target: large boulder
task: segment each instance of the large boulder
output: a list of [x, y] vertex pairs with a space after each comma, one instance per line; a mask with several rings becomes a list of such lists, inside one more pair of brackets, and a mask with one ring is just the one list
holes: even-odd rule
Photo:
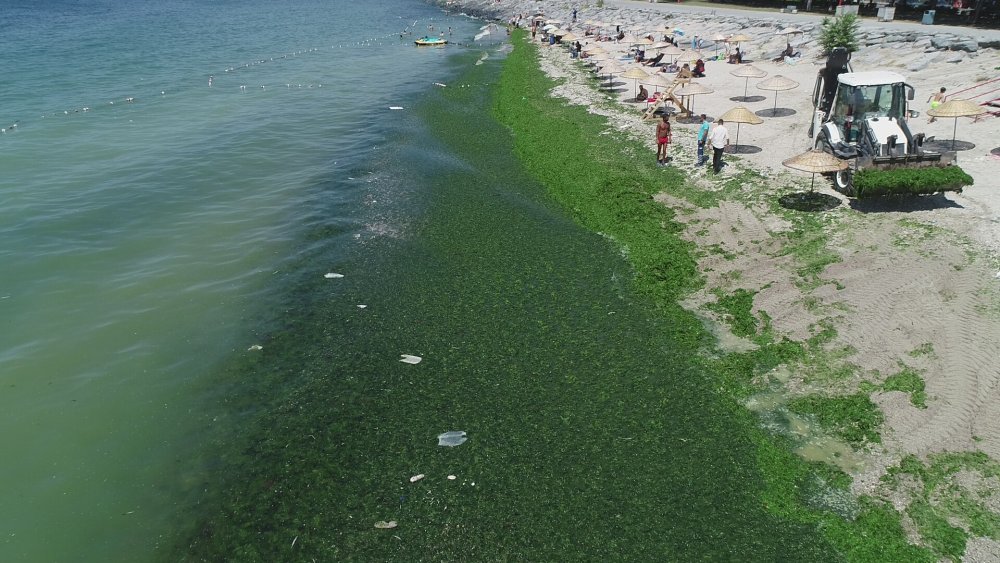
[[961, 51], [957, 51], [952, 54], [948, 55], [944, 62], [949, 63], [959, 63], [965, 60], [966, 56], [965, 52]]
[[938, 56], [936, 53], [926, 54], [916, 58], [907, 65], [907, 70], [910, 72], [917, 72], [923, 70]]
[[970, 38], [964, 38], [966, 39], [961, 39], [954, 42], [950, 45], [950, 49], [956, 51], [963, 51], [972, 53], [978, 51], [979, 45], [977, 41]]
[[949, 34], [939, 34], [931, 37], [931, 45], [938, 49], [948, 49], [954, 41], [955, 37]]

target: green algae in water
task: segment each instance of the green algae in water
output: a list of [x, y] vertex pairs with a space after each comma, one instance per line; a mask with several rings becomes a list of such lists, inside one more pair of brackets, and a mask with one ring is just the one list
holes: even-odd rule
[[[462, 163], [429, 165], [414, 182], [434, 180], [408, 240], [379, 240], [366, 247], [365, 271], [350, 272], [343, 291], [364, 293], [365, 313], [351, 318], [349, 330], [326, 320], [343, 318], [346, 303], [316, 300], [307, 319], [295, 322], [294, 335], [313, 335], [296, 350], [261, 360], [261, 370], [285, 370], [298, 386], [258, 422], [258, 436], [231, 471], [235, 478], [219, 498], [220, 509], [201, 523], [189, 559], [275, 560], [292, 554], [299, 559], [488, 559], [642, 558], [657, 553], [677, 558], [777, 558], [800, 554], [812, 560], [829, 560], [828, 550], [810, 527], [779, 521], [760, 507], [753, 447], [740, 428], [750, 422], [737, 405], [714, 394], [704, 376], [663, 335], [671, 333], [652, 313], [652, 305], [629, 290], [630, 267], [606, 238], [582, 230], [551, 203], [510, 152], [510, 133], [483, 117], [491, 92], [484, 84], [496, 70], [488, 61], [462, 80], [473, 88], [449, 89], [418, 110], [434, 138], [445, 138]], [[437, 448], [434, 437], [453, 427], [467, 430], [470, 440], [458, 448]], [[400, 351], [424, 357], [418, 366], [397, 362]], [[398, 521], [391, 533], [374, 528], [375, 521]], [[428, 476], [413, 484], [408, 477], [421, 473]]]
[[[492, 58], [460, 80], [471, 88], [443, 90], [416, 110], [429, 128], [400, 143], [424, 156], [442, 151], [438, 138], [459, 158], [425, 158], [422, 169], [396, 171], [435, 186], [420, 195], [420, 213], [402, 238], [373, 240], [340, 294], [312, 301], [307, 314], [288, 323], [289, 348], [261, 360], [259, 370], [296, 383], [256, 424], [255, 438], [229, 471], [234, 476], [201, 523], [185, 558], [191, 560], [580, 560], [840, 560], [816, 527], [822, 517], [803, 513], [774, 491], [788, 491], [811, 474], [779, 448], [763, 448], [753, 415], [715, 390], [712, 377], [692, 354], [707, 338], [696, 319], [668, 300], [696, 282], [684, 244], [663, 227], [670, 214], [647, 197], [650, 190], [628, 167], [571, 176], [575, 182], [596, 181], [599, 189], [578, 205], [568, 205], [575, 221], [594, 227], [604, 221], [614, 241], [663, 236], [653, 247], [629, 246], [630, 265], [610, 240], [579, 228], [524, 171], [511, 151], [512, 135], [486, 117], [496, 65]], [[888, 531], [874, 536], [884, 553], [900, 554], [891, 517], [876, 506], [859, 514]], [[836, 517], [821, 521], [840, 546], [853, 540], [854, 526]], [[458, 448], [437, 448], [434, 437], [451, 428], [465, 428], [470, 440]], [[424, 357], [416, 367], [395, 361], [403, 351]], [[345, 315], [359, 298], [368, 305], [363, 316]], [[553, 164], [539, 155], [533, 173]], [[374, 527], [382, 521], [399, 523], [391, 531]], [[574, 131], [559, 142], [577, 145]], [[509, 86], [524, 86], [507, 75]]]

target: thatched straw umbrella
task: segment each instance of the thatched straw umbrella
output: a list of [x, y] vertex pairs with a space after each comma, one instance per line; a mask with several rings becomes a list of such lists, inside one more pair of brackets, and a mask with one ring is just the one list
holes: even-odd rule
[[748, 42], [752, 40], [752, 38], [744, 34], [738, 34], [732, 36], [727, 39], [728, 42], [733, 43], [737, 43]]
[[738, 154], [739, 150], [738, 140], [740, 124], [745, 123], [754, 125], [763, 123], [762, 119], [741, 105], [724, 113], [718, 119], [737, 123], [737, 130], [735, 146], [733, 152]]
[[636, 67], [632, 67], [620, 75], [624, 78], [629, 78], [634, 80], [634, 91], [637, 92], [638, 82], [641, 80], [645, 80], [649, 78], [649, 74], [645, 71], [640, 68]]
[[647, 78], [640, 81], [643, 84], [654, 86], [654, 91], [658, 92], [661, 88], [665, 89], [670, 87], [673, 85], [673, 81], [669, 80], [661, 73], [654, 73]]
[[681, 49], [673, 45], [669, 45], [659, 51], [670, 58], [670, 62], [673, 63], [675, 58], [685, 52]]
[[744, 95], [741, 100], [745, 102], [747, 99], [747, 94], [749, 78], [762, 78], [767, 75], [767, 72], [749, 64], [739, 65], [737, 68], [730, 72], [731, 75], [746, 78]]
[[776, 75], [757, 84], [757, 88], [765, 90], [775, 91], [775, 97], [774, 106], [771, 113], [772, 117], [776, 115], [776, 106], [777, 92], [780, 91], [793, 89], [798, 87], [800, 83], [780, 75]]
[[599, 68], [599, 74], [606, 74], [609, 78], [609, 88], [611, 88], [613, 84], [613, 75], [617, 74], [621, 74], [626, 70], [613, 60], [603, 61]]
[[955, 141], [957, 130], [957, 117], [971, 117], [980, 115], [987, 112], [984, 108], [975, 102], [970, 100], [953, 99], [945, 102], [936, 108], [931, 109], [927, 111], [928, 115], [935, 117], [950, 117], [954, 118], [955, 122], [953, 129], [952, 151], [955, 147]]
[[[674, 94], [684, 97], [690, 97], [698, 95], [714, 93], [713, 89], [702, 84], [694, 82], [691, 82], [673, 91]], [[689, 102], [688, 109], [691, 113], [694, 113], [693, 104]]]
[[811, 173], [812, 175], [812, 181], [810, 187], [810, 193], [813, 192], [815, 177], [815, 173], [821, 173], [836, 172], [848, 168], [848, 161], [840, 159], [820, 149], [814, 149], [785, 160], [781, 163], [785, 166], [793, 169]]

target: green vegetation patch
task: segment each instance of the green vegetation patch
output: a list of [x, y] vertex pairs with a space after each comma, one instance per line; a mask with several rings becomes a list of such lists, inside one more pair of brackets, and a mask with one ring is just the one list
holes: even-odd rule
[[996, 506], [996, 495], [1000, 494], [1000, 464], [981, 452], [958, 452], [931, 455], [925, 463], [913, 455], [904, 458], [897, 467], [891, 468], [883, 480], [894, 486], [900, 486], [902, 476], [908, 476], [916, 483], [915, 499], [907, 509], [907, 513], [916, 525], [924, 541], [941, 557], [956, 561], [962, 558], [968, 537], [979, 536], [1000, 540], [1000, 515], [990, 506]]
[[908, 366], [902, 365], [901, 371], [888, 377], [882, 385], [882, 389], [886, 391], [899, 391], [908, 393], [912, 404], [920, 408], [926, 408], [926, 402], [927, 396], [925, 390], [925, 383], [919, 372], [913, 368]]
[[848, 442], [857, 446], [862, 446], [868, 443], [880, 443], [881, 439], [878, 430], [884, 420], [883, 414], [866, 393], [861, 392], [848, 396], [830, 397], [815, 395], [798, 398], [788, 404], [789, 410], [796, 413], [815, 417], [820, 426]]
[[738, 289], [728, 294], [721, 290], [715, 290], [717, 297], [716, 302], [707, 304], [708, 309], [721, 314], [736, 336], [749, 338], [757, 335], [759, 327], [759, 320], [752, 312], [754, 297], [756, 293], [743, 289]]
[[854, 185], [857, 198], [879, 197], [889, 195], [912, 195], [931, 194], [943, 191], [961, 191], [962, 187], [972, 185], [975, 180], [957, 165], [942, 167], [931, 166], [914, 168], [872, 169], [861, 170], [854, 175]]

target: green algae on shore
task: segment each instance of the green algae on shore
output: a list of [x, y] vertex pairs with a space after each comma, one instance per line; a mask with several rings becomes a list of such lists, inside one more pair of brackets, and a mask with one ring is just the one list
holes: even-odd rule
[[[507, 66], [509, 105], [501, 108], [509, 114], [502, 119], [514, 130], [519, 152], [528, 169], [542, 168], [547, 187], [584, 224], [605, 234], [627, 249], [629, 258], [636, 271], [635, 288], [650, 298], [682, 337], [678, 341], [692, 346], [691, 354], [697, 354], [700, 337], [696, 319], [680, 310], [659, 286], [665, 269], [652, 258], [653, 266], [632, 259], [635, 248], [658, 248], [664, 238], [675, 238], [680, 229], [648, 210], [599, 221], [606, 209], [595, 212], [581, 220], [589, 205], [613, 207], [629, 192], [630, 182], [610, 183], [608, 171], [631, 166], [649, 194], [663, 189], [685, 198], [691, 190], [679, 182], [663, 181], [664, 171], [635, 164], [625, 153], [641, 154], [643, 144], [623, 136], [610, 140], [597, 134], [604, 119], [587, 113], [585, 109], [548, 96], [553, 83], [539, 71], [528, 48], [518, 45]], [[807, 484], [818, 479], [845, 488], [850, 480], [826, 464], [810, 464], [793, 454], [788, 440], [756, 429], [749, 432], [758, 449], [758, 460], [766, 485], [762, 498], [770, 511], [794, 521], [816, 523], [844, 558], [854, 561], [928, 561], [934, 558], [927, 550], [908, 544], [897, 511], [883, 502], [863, 497], [854, 519], [847, 520], [829, 511], [811, 509], [818, 504], [803, 495]], [[782, 364], [800, 361], [807, 350], [811, 356], [822, 343], [819, 339], [803, 343], [774, 338], [766, 331], [753, 339], [762, 345], [756, 350], [728, 354], [719, 359], [705, 358], [700, 362], [714, 378], [718, 389], [742, 399], [754, 391], [749, 380]], [[673, 273], [676, 287], [696, 287], [700, 281], [681, 261]], [[813, 262], [828, 264], [832, 257], [817, 258], [824, 252], [809, 245], [803, 278], [814, 276], [818, 268]], [[546, 136], [548, 131], [559, 131], [559, 141], [566, 146], [587, 148], [566, 153], [551, 148]], [[592, 183], [579, 185], [561, 180], [566, 169], [576, 169], [576, 174]], [[738, 300], [722, 305], [738, 317], [745, 312]], [[631, 150], [616, 152], [613, 141]], [[629, 222], [646, 220], [646, 228]], [[601, 167], [589, 160], [598, 154]], [[598, 196], [591, 195], [593, 189], [606, 191]], [[620, 191], [606, 189], [608, 185], [616, 185]], [[827, 472], [841, 477], [822, 477]], [[517, 81], [508, 77], [517, 71]], [[677, 260], [676, 254], [666, 259]], [[541, 156], [548, 150], [548, 159]]]
[[[427, 170], [407, 172], [436, 179], [406, 240], [372, 240], [338, 294], [310, 301], [307, 313], [287, 325], [287, 349], [268, 346], [254, 369], [283, 375], [295, 384], [256, 422], [255, 439], [229, 470], [231, 477], [183, 558], [190, 560], [580, 560], [929, 560], [927, 552], [906, 544], [896, 512], [866, 499], [850, 520], [821, 506], [845, 486], [843, 473], [799, 459], [785, 441], [762, 430], [726, 382], [742, 389], [756, 371], [787, 362], [787, 345], [774, 342], [727, 365], [698, 357], [712, 339], [696, 317], [676, 304], [677, 298], [701, 284], [689, 244], [680, 239], [671, 212], [650, 196], [682, 180], [678, 172], [637, 165], [596, 133], [607, 128], [602, 119], [548, 97], [550, 85], [518, 35], [497, 88], [487, 86], [497, 71], [494, 58], [459, 79], [467, 88], [446, 88], [416, 109], [428, 130], [401, 143], [406, 151], [428, 151]], [[444, 430], [466, 430], [469, 442], [455, 448], [437, 448], [434, 438]], [[458, 159], [436, 161], [428, 139], [440, 139]], [[396, 362], [401, 351], [424, 357], [419, 366]], [[495, 97], [494, 112], [510, 131], [483, 117]], [[363, 315], [346, 316], [356, 301], [368, 304]], [[396, 528], [375, 528], [378, 522], [396, 522]]]

